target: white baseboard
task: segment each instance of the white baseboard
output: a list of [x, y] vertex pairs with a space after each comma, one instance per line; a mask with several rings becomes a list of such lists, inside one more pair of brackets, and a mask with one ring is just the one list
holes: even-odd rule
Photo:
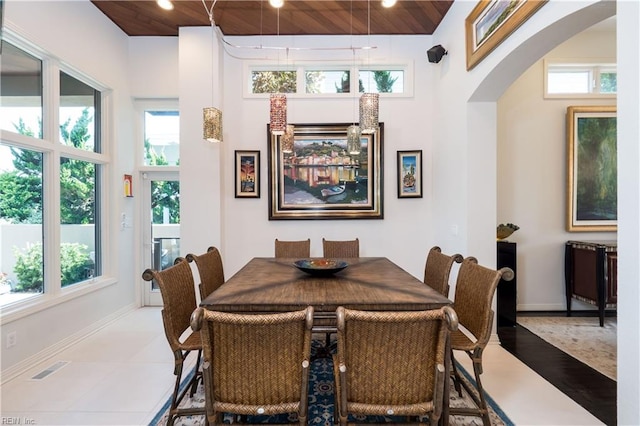
[[488, 342], [487, 345], [492, 345], [496, 344], [499, 345], [500, 343], [499, 337], [497, 333], [492, 333]]
[[125, 314], [137, 308], [136, 304], [130, 304], [95, 323], [71, 335], [55, 344], [50, 346], [2, 371], [0, 384], [3, 384], [17, 377], [35, 365], [55, 356], [72, 345], [98, 331]]
[[[533, 311], [539, 311], [543, 312], [552, 311], [559, 311], [566, 312], [566, 303], [555, 303], [553, 304], [518, 304], [516, 308], [518, 312]], [[572, 302], [572, 310], [597, 310], [596, 306], [573, 299]]]

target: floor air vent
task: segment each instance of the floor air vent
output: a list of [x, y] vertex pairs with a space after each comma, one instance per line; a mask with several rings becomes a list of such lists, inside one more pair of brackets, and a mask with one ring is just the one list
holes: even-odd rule
[[55, 372], [69, 363], [70, 362], [64, 361], [59, 361], [44, 370], [34, 376], [33, 376], [31, 380], [41, 380], [47, 377]]

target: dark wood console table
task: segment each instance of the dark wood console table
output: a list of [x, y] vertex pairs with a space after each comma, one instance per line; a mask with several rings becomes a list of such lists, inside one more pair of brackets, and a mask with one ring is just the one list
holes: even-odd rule
[[565, 245], [565, 283], [567, 310], [567, 316], [571, 316], [571, 304], [572, 298], [598, 306], [600, 326], [604, 325], [605, 308], [615, 308], [617, 301], [617, 241], [568, 241]]

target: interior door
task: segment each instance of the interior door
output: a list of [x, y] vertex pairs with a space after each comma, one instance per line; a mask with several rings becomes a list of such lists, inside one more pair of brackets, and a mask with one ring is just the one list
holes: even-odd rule
[[[147, 268], [162, 270], [172, 265], [176, 257], [180, 256], [180, 216], [179, 193], [180, 188], [179, 173], [165, 171], [159, 172], [150, 171], [142, 173], [143, 210], [142, 231], [143, 251], [142, 255], [143, 263], [142, 271]], [[144, 306], [162, 306], [162, 300], [159, 289], [155, 282], [149, 282], [142, 280], [144, 288]]]

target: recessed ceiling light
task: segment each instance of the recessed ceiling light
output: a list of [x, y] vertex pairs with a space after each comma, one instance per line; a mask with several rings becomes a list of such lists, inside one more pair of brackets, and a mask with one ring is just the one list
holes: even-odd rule
[[174, 8], [173, 3], [169, 0], [156, 0], [157, 3], [160, 8], [167, 10], [173, 10]]
[[391, 7], [395, 5], [397, 0], [382, 0], [382, 6], [387, 8]]
[[284, 2], [284, 0], [269, 0], [269, 4], [273, 7], [275, 8], [279, 8], [283, 6]]

